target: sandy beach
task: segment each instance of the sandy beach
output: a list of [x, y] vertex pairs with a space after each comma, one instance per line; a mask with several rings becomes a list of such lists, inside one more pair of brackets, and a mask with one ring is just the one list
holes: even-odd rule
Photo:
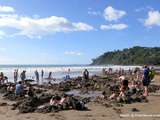
[[[159, 120], [160, 118], [160, 106], [159, 108], [160, 103], [159, 101], [160, 97], [160, 93], [157, 92], [157, 93], [152, 94], [152, 92], [148, 98], [149, 102], [147, 103], [140, 103], [126, 104], [125, 103], [123, 107], [111, 107], [109, 108], [97, 103], [91, 102], [88, 105], [87, 103], [88, 110], [86, 111], [69, 110], [43, 114], [44, 113], [31, 113], [21, 114], [17, 111], [19, 110], [11, 110], [13, 102], [12, 101], [4, 100], [1, 96], [0, 99], [0, 118], [4, 120], [123, 120], [128, 120], [132, 119], [139, 120]], [[155, 76], [155, 81], [151, 84], [160, 84], [160, 75]], [[139, 111], [135, 112], [132, 112], [132, 109], [135, 108]], [[7, 105], [3, 105], [2, 103], [7, 103]]]
[[[45, 119], [50, 120], [121, 120], [122, 118], [125, 120], [131, 119], [142, 120], [159, 120], [159, 117], [149, 117], [138, 116], [136, 117], [136, 114], [141, 115], [159, 115], [160, 107], [159, 108], [160, 103], [159, 102], [159, 98], [160, 96], [152, 96], [150, 97], [149, 98], [150, 103], [138, 103], [127, 105], [123, 106], [125, 107], [118, 108], [116, 109], [121, 109], [122, 114], [115, 112], [117, 111], [112, 108], [107, 108], [99, 104], [91, 103], [88, 105], [89, 109], [89, 111], [79, 111], [73, 110], [65, 111], [61, 111], [57, 113], [49, 113], [45, 114], [37, 113], [33, 113], [19, 114], [17, 110], [13, 111], [10, 106], [1, 106], [0, 109], [0, 118], [4, 120], [47, 120]], [[139, 112], [131, 112], [132, 107], [133, 108], [136, 108], [141, 111]], [[2, 98], [0, 101], [3, 102]], [[135, 116], [132, 117], [132, 115], [135, 115]], [[126, 118], [125, 116], [126, 114]]]

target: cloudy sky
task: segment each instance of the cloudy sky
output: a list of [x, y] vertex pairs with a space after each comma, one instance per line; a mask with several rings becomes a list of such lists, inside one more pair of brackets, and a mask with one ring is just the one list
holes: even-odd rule
[[126, 48], [134, 46], [147, 46], [151, 47], [156, 46], [160, 47], [160, 1], [158, 0], [135, 0], [0, 0], [0, 64], [86, 64], [91, 63], [91, 59], [96, 57], [107, 51], [108, 51]]

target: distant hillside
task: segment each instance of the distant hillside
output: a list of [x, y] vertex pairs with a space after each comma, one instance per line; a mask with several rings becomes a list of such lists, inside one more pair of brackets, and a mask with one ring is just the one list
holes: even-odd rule
[[93, 59], [92, 61], [92, 65], [102, 65], [106, 64], [123, 65], [142, 65], [146, 64], [155, 65], [160, 65], [160, 47], [143, 47], [135, 46], [135, 47], [127, 49], [123, 49], [122, 51], [119, 50], [111, 52], [107, 52], [97, 58]]

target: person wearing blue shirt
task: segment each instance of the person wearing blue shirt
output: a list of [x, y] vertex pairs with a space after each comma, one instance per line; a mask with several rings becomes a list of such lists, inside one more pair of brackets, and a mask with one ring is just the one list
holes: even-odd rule
[[20, 97], [23, 93], [23, 86], [21, 81], [19, 81], [19, 82], [16, 86], [15, 94], [19, 96], [20, 94]]

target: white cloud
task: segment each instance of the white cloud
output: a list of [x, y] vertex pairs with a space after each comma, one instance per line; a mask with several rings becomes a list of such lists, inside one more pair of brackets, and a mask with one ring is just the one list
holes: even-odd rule
[[100, 28], [102, 30], [122, 30], [128, 28], [128, 25], [126, 24], [121, 23], [123, 24], [113, 24], [105, 25], [101, 25]]
[[15, 10], [13, 7], [9, 6], [0, 6], [0, 12], [14, 12]]
[[126, 15], [126, 12], [121, 10], [117, 10], [112, 7], [113, 6], [107, 6], [109, 7], [105, 8], [104, 13], [105, 14], [103, 14], [106, 20], [109, 21], [116, 21], [121, 18], [125, 15]]
[[148, 17], [149, 18], [145, 19], [145, 21], [144, 25], [147, 26], [151, 26], [155, 25], [160, 26], [160, 12], [158, 11], [149, 11], [148, 13]]
[[82, 31], [89, 31], [95, 29], [90, 25], [85, 23], [79, 22], [75, 23], [70, 21], [67, 19], [63, 17], [52, 16], [44, 18], [35, 18], [20, 16], [16, 14], [1, 14], [0, 17], [0, 27], [6, 27], [13, 28], [19, 30], [19, 32], [15, 34], [18, 35], [23, 35], [31, 38], [36, 37], [41, 38], [42, 35], [44, 35], [57, 32], [65, 32]]
[[70, 31], [74, 30], [72, 31], [89, 31], [94, 29], [92, 26], [85, 23], [80, 22], [78, 23], [73, 23], [72, 26], [73, 24], [73, 29]]
[[80, 56], [84, 54], [81, 52], [69, 51], [67, 51], [63, 54], [68, 55], [73, 55]]

